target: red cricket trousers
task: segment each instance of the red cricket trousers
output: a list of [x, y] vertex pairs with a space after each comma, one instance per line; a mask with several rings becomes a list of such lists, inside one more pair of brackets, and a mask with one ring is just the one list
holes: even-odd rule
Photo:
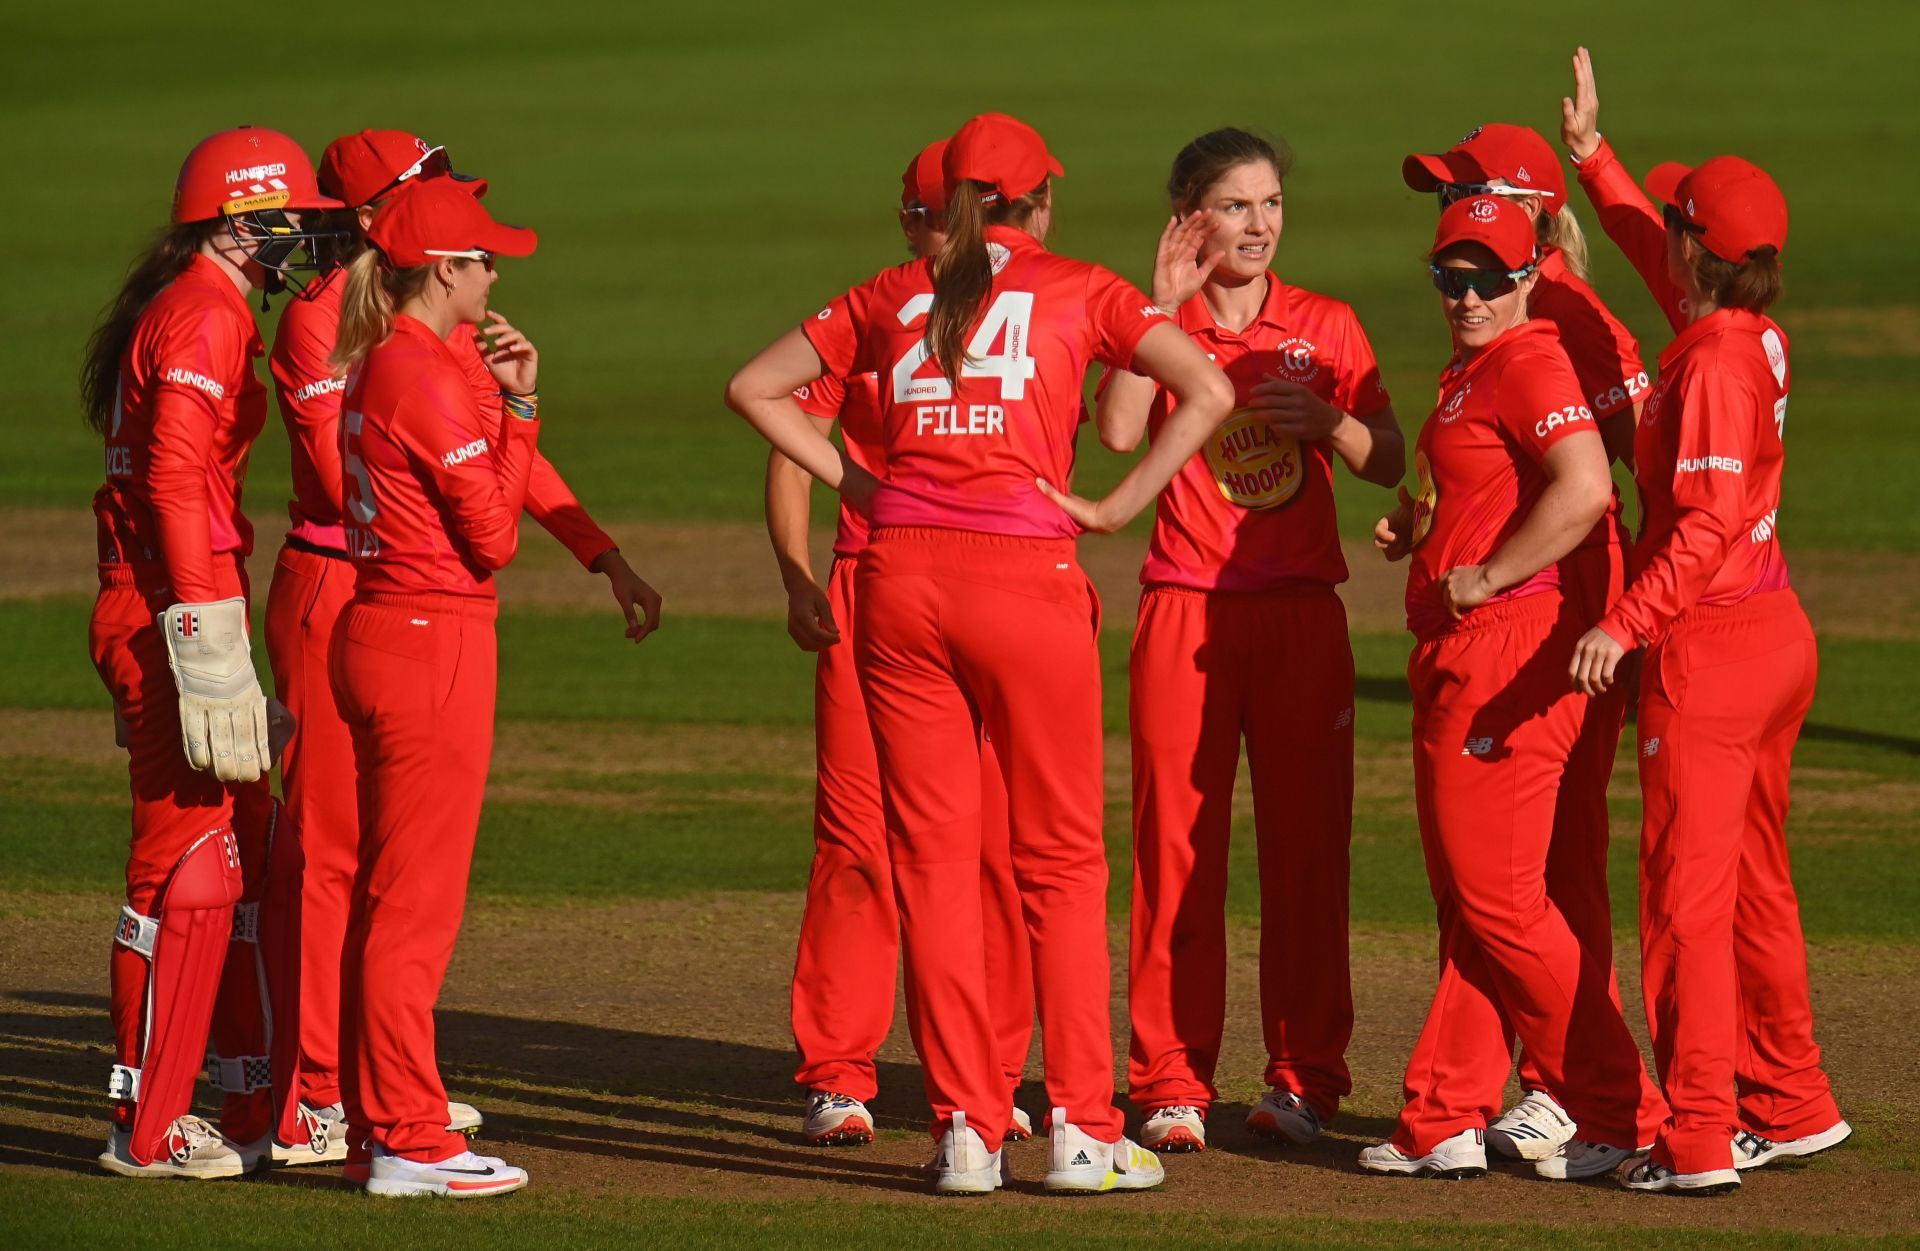
[[493, 740], [497, 652], [494, 600], [438, 594], [394, 595], [361, 592], [339, 619], [331, 653], [333, 695], [352, 733], [359, 777], [360, 855], [347, 931], [342, 978], [341, 1087], [349, 1123], [369, 1129], [373, 1143], [418, 1162], [442, 1161], [466, 1149], [463, 1137], [447, 1130], [447, 1099], [437, 1065], [433, 1011], [460, 927]]
[[[814, 850], [792, 987], [792, 1028], [800, 1059], [796, 1082], [870, 1101], [877, 1092], [874, 1056], [892, 1024], [899, 941], [899, 926], [873, 735], [859, 683], [856, 659], [855, 559], [836, 559], [826, 589], [843, 641], [818, 653], [816, 672], [816, 787]], [[1034, 1011], [1030, 959], [1010, 859], [1005, 787], [990, 746], [981, 742], [981, 901], [996, 1054], [1009, 1089], [1019, 1085], [1031, 1039]]]
[[[1583, 703], [1579, 734], [1566, 766], [1557, 800], [1546, 871], [1546, 890], [1591, 961], [1605, 961], [1609, 968], [1609, 995], [1618, 1008], [1617, 976], [1613, 969], [1613, 937], [1608, 875], [1609, 819], [1607, 796], [1625, 720], [1628, 690], [1623, 682]], [[1561, 592], [1571, 619], [1589, 625], [1600, 620], [1624, 589], [1624, 550], [1616, 544], [1578, 549], [1561, 562]], [[1520, 1083], [1525, 1090], [1549, 1089], [1524, 1047], [1518, 1061]]]
[[878, 756], [893, 875], [906, 955], [907, 1013], [939, 1134], [958, 1110], [994, 1151], [1010, 1123], [1011, 1091], [999, 1058], [988, 979], [985, 905], [982, 900], [981, 735], [990, 737], [1007, 789], [1011, 861], [1031, 953], [1049, 1103], [1097, 1139], [1115, 1141], [1123, 1129], [1113, 1090], [1103, 808], [1101, 682], [1097, 648], [1098, 600], [1067, 539], [1038, 539], [896, 526], [877, 530], [858, 563], [857, 660]]
[[1132, 1100], [1144, 1110], [1182, 1103], [1207, 1107], [1218, 1097], [1214, 1076], [1224, 1026], [1227, 958], [1225, 909], [1232, 796], [1244, 736], [1252, 783], [1261, 899], [1260, 987], [1267, 1084], [1298, 1092], [1327, 1121], [1352, 1087], [1344, 1053], [1352, 1032], [1353, 1010], [1348, 959], [1348, 902], [1353, 780], [1354, 669], [1344, 606], [1331, 586], [1313, 584], [1258, 593], [1206, 592], [1171, 586], [1149, 587], [1142, 598], [1130, 663], [1134, 839], [1129, 1000], [1132, 1036], [1128, 1071]]
[[1510, 1023], [1546, 1081], [1576, 1120], [1580, 1137], [1628, 1149], [1644, 1143], [1666, 1114], [1617, 1007], [1608, 995], [1612, 962], [1591, 960], [1546, 889], [1545, 876], [1560, 778], [1580, 731], [1583, 697], [1572, 693], [1566, 675], [1574, 640], [1583, 626], [1564, 613], [1560, 594], [1545, 592], [1477, 609], [1445, 633], [1417, 644], [1410, 660], [1416, 800], [1423, 845], [1438, 915], [1440, 968], [1436, 995], [1406, 1071], [1404, 1105], [1392, 1140], [1415, 1155], [1466, 1129], [1482, 1129], [1497, 1112], [1510, 1066]]
[[1817, 657], [1813, 632], [1793, 591], [1784, 589], [1725, 607], [1701, 606], [1686, 612], [1649, 652], [1643, 666], [1639, 728], [1644, 813], [1640, 861], [1643, 988], [1655, 1057], [1673, 1114], [1660, 1130], [1654, 1158], [1681, 1173], [1731, 1168], [1731, 1139], [1741, 1127], [1778, 1141], [1826, 1130], [1840, 1120], [1814, 1037], [1803, 938], [1785, 838], [1791, 754], [1816, 689]]
[[279, 552], [268, 596], [265, 627], [277, 696], [296, 719], [296, 731], [282, 754], [281, 767], [285, 811], [300, 831], [305, 859], [294, 944], [299, 965], [298, 1096], [319, 1108], [339, 1102], [340, 979], [347, 921], [358, 855], [357, 779], [351, 734], [336, 705], [329, 675], [329, 653], [336, 622], [354, 594], [355, 576], [350, 560], [288, 546]]

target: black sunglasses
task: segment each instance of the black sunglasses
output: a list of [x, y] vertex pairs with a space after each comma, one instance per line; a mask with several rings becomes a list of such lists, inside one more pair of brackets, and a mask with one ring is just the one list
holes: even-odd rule
[[1688, 219], [1678, 206], [1670, 203], [1663, 206], [1663, 222], [1668, 230], [1692, 234], [1697, 236], [1705, 234], [1705, 227]]
[[1434, 287], [1448, 300], [1462, 300], [1470, 290], [1483, 301], [1489, 301], [1509, 294], [1516, 288], [1518, 280], [1532, 272], [1532, 265], [1515, 272], [1474, 268], [1447, 267], [1429, 263]]

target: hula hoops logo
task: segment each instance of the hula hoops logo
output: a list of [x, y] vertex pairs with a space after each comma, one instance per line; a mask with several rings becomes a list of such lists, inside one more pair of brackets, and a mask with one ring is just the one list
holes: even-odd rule
[[1262, 411], [1242, 409], [1234, 411], [1202, 449], [1221, 493], [1229, 501], [1249, 509], [1261, 510], [1278, 508], [1296, 497], [1305, 479], [1302, 450], [1296, 437], [1276, 431]]

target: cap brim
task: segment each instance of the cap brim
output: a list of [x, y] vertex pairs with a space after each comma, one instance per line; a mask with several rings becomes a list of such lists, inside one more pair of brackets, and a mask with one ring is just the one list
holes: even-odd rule
[[1064, 176], [1065, 170], [1058, 160], [1049, 154], [1047, 160], [1047, 166], [1049, 171], [1052, 176]]
[[1404, 159], [1402, 168], [1403, 180], [1408, 187], [1418, 192], [1432, 192], [1444, 183], [1480, 182], [1483, 174], [1469, 157], [1456, 151], [1442, 154], [1412, 154]]
[[286, 207], [299, 210], [330, 210], [343, 209], [349, 206], [342, 200], [321, 194], [315, 194], [310, 196], [301, 197], [298, 202], [290, 202]]
[[477, 199], [484, 198], [490, 188], [487, 179], [455, 172], [449, 172], [446, 176], [460, 185]]
[[515, 257], [524, 257], [532, 255], [536, 249], [538, 240], [536, 232], [529, 228], [517, 227], [494, 223], [484, 238], [476, 245], [494, 254]]
[[1654, 167], [1646, 176], [1644, 184], [1649, 194], [1661, 203], [1677, 203], [1679, 186], [1685, 177], [1692, 172], [1691, 167], [1675, 162], [1666, 162]]

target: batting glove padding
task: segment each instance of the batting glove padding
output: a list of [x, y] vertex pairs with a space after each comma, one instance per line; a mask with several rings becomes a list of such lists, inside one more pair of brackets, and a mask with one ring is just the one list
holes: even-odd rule
[[250, 651], [245, 599], [236, 597], [216, 602], [175, 604], [158, 617], [178, 691], [185, 753], [192, 769], [210, 773], [223, 782], [255, 781], [271, 768], [267, 703], [257, 679]]

